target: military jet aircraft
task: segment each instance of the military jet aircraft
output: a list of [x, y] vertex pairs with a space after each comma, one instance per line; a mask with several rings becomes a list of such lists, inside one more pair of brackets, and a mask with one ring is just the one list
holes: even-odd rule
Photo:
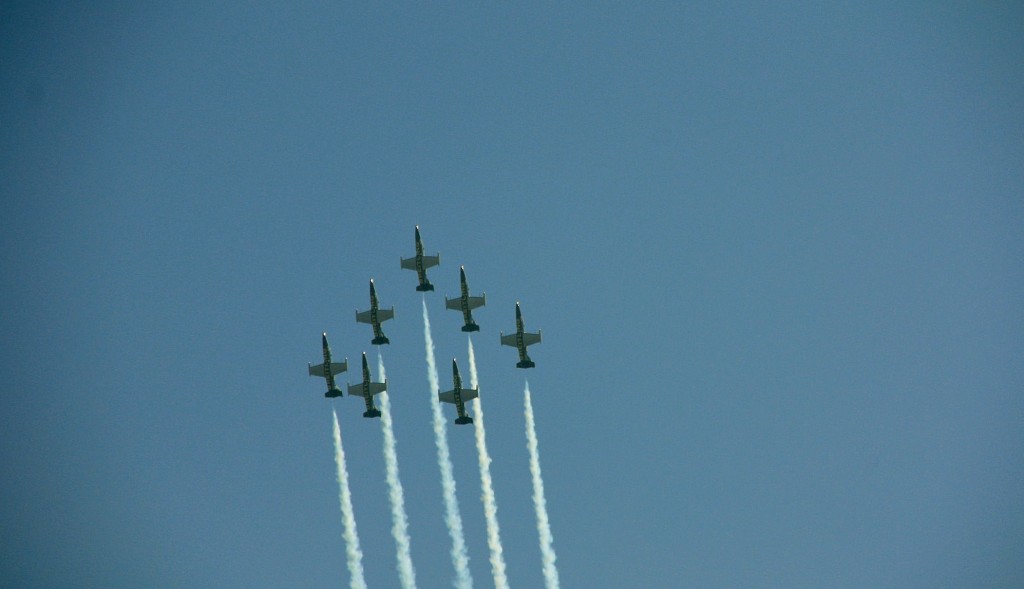
[[537, 333], [530, 333], [524, 332], [524, 326], [518, 301], [516, 304], [516, 333], [506, 336], [500, 332], [500, 340], [502, 345], [506, 345], [518, 348], [520, 360], [516, 365], [519, 368], [531, 368], [536, 365], [529, 357], [527, 353], [527, 346], [541, 342], [541, 332], [539, 329]]
[[372, 382], [365, 351], [362, 356], [363, 382], [355, 385], [348, 384], [348, 395], [363, 396], [367, 410], [362, 414], [364, 418], [380, 417], [381, 413], [374, 405], [373, 396], [386, 390], [386, 383]]
[[439, 391], [438, 395], [441, 402], [451, 403], [456, 405], [458, 416], [454, 423], [461, 425], [473, 423], [473, 419], [466, 415], [464, 402], [477, 398], [479, 390], [470, 388], [463, 388], [461, 379], [455, 358], [453, 360], [453, 381], [454, 389], [444, 392]]
[[439, 265], [439, 254], [432, 256], [424, 256], [419, 227], [415, 226], [415, 244], [416, 252], [414, 257], [410, 258], [401, 258], [401, 268], [417, 271], [419, 280], [419, 284], [415, 289], [420, 292], [433, 291], [434, 287], [427, 278], [426, 273], [426, 269]]
[[453, 299], [445, 298], [446, 308], [463, 312], [465, 325], [461, 328], [462, 331], [467, 332], [479, 331], [479, 327], [473, 320], [471, 310], [485, 305], [485, 293], [478, 297], [470, 296], [465, 273], [464, 267], [460, 267], [461, 297]]
[[371, 278], [370, 283], [370, 297], [371, 309], [362, 312], [356, 311], [356, 321], [369, 324], [373, 326], [374, 337], [371, 342], [374, 345], [390, 344], [389, 340], [382, 331], [381, 326], [381, 322], [394, 318], [394, 308], [388, 309], [379, 309], [378, 301], [373, 280]]
[[338, 363], [332, 362], [331, 354], [326, 333], [323, 333], [322, 340], [323, 357], [324, 363], [316, 365], [308, 364], [308, 371], [310, 375], [325, 378], [327, 383], [327, 391], [324, 397], [331, 398], [340, 396], [344, 393], [335, 386], [334, 375], [347, 371], [347, 358], [344, 362]]

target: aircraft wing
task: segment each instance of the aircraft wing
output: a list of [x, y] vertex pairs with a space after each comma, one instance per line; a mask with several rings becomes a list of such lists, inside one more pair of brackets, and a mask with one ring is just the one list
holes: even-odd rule
[[401, 258], [401, 268], [404, 269], [416, 270], [416, 257], [410, 258]]
[[378, 320], [381, 322], [394, 318], [394, 312], [393, 308], [391, 309], [378, 309]]
[[529, 346], [541, 342], [541, 333], [528, 333], [524, 332], [523, 337], [523, 342], [524, 346]]
[[439, 265], [439, 256], [428, 256], [424, 255], [422, 259], [423, 259], [423, 265], [424, 269], [434, 267]]
[[[465, 402], [477, 398], [478, 394], [477, 389], [463, 388], [461, 391], [461, 395], [463, 402]], [[446, 403], [455, 404], [455, 389], [443, 392], [438, 395], [440, 401]]]
[[356, 312], [356, 321], [361, 323], [372, 324], [371, 313], [372, 311], [368, 310], [363, 312]]
[[[386, 383], [369, 382], [368, 390], [371, 396], [376, 395], [386, 390]], [[363, 396], [363, 383], [352, 385], [348, 385], [348, 394], [355, 396]]]
[[508, 335], [501, 335], [500, 340], [501, 338], [501, 345], [511, 346], [513, 347], [517, 347], [517, 340], [515, 334]]
[[[485, 305], [485, 297], [477, 297], [471, 296], [467, 298], [468, 309], [472, 310]], [[462, 311], [462, 301], [461, 297], [451, 299], [445, 298], [446, 309]]]
[[[325, 378], [326, 376], [324, 364], [322, 363], [318, 365], [309, 365], [309, 374], [315, 376]], [[347, 371], [347, 363], [341, 363], [331, 362], [331, 370], [332, 374], [336, 375], [341, 373]]]

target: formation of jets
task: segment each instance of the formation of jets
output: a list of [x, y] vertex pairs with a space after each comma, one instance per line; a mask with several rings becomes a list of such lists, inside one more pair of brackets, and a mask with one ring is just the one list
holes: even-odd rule
[[[479, 331], [481, 327], [473, 320], [472, 311], [486, 304], [486, 293], [476, 296], [470, 296], [464, 267], [460, 267], [461, 296], [454, 298], [445, 297], [445, 308], [462, 312], [464, 324], [461, 330], [468, 333]], [[535, 364], [527, 353], [527, 347], [541, 342], [541, 332], [531, 333], [525, 331], [520, 304], [516, 302], [516, 332], [508, 335], [500, 332], [500, 344], [517, 348], [519, 356], [518, 368], [534, 368]], [[415, 255], [410, 258], [400, 258], [401, 269], [416, 270], [418, 279], [417, 292], [434, 291], [434, 285], [428, 280], [426, 269], [440, 265], [440, 255], [429, 256], [425, 255], [419, 227], [415, 227]], [[356, 322], [371, 325], [373, 330], [372, 344], [378, 346], [391, 343], [381, 328], [381, 323], [394, 317], [394, 307], [386, 309], [380, 307], [374, 282], [370, 279], [370, 310], [356, 312]], [[335, 376], [348, 370], [347, 359], [342, 362], [333, 362], [326, 332], [322, 336], [323, 364], [308, 364], [309, 375], [324, 378], [328, 387], [324, 397], [331, 398], [342, 396], [342, 391], [335, 385]], [[453, 389], [445, 392], [438, 391], [439, 402], [455, 404], [458, 417], [454, 421], [457, 425], [472, 424], [474, 419], [466, 414], [465, 402], [477, 398], [479, 393], [477, 389], [463, 387], [456, 360], [453, 358]], [[363, 396], [366, 408], [363, 416], [367, 418], [380, 417], [381, 413], [374, 404], [373, 397], [387, 389], [386, 382], [374, 382], [371, 376], [365, 351], [362, 355], [363, 381], [347, 387], [350, 396]]]

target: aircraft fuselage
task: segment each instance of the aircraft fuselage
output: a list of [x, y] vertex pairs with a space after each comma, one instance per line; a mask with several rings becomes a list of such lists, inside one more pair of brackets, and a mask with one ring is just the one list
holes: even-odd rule
[[371, 287], [371, 299], [370, 318], [376, 334], [380, 331], [379, 305], [375, 292]]
[[528, 362], [527, 347], [524, 341], [524, 335], [525, 329], [519, 306], [517, 303], [516, 310], [516, 345], [521, 362]]
[[331, 366], [332, 362], [332, 358], [329, 346], [325, 335], [323, 339], [324, 372], [329, 394], [337, 390], [335, 383], [334, 376]]
[[524, 343], [522, 326], [521, 326], [516, 335], [516, 344], [520, 359], [520, 363], [528, 363], [533, 364], [529, 357], [527, 353], [526, 345]]
[[479, 327], [474, 323], [472, 316], [472, 311], [469, 305], [469, 296], [468, 287], [464, 279], [461, 288], [461, 305], [464, 318], [464, 324], [463, 331], [479, 331]]
[[369, 417], [379, 416], [379, 412], [376, 408], [373, 402], [372, 395], [369, 394], [368, 386], [364, 385], [364, 389], [363, 396], [365, 404], [366, 410], [364, 413], [364, 417]]
[[424, 264], [423, 253], [424, 250], [418, 227], [416, 228], [415, 251], [415, 265], [418, 278], [421, 287], [428, 286], [429, 282], [426, 276], [426, 269]]

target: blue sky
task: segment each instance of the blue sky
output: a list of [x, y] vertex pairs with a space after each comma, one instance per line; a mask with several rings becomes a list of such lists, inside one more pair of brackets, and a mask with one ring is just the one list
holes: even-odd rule
[[[466, 338], [442, 297], [456, 293], [462, 263], [474, 292], [488, 293], [474, 341], [510, 586], [542, 586], [523, 427], [523, 380], [531, 385], [559, 572], [564, 587], [1019, 587], [1024, 580], [1022, 488], [1024, 179], [1024, 14], [1013, 4], [912, 3], [556, 4], [500, 6], [304, 3], [178, 3], [170, 7], [112, 3], [12, 3], [0, 7], [0, 252], [3, 348], [0, 447], [0, 585], [28, 587], [347, 587], [331, 442], [331, 405], [305, 367], [320, 356], [319, 333], [328, 331], [335, 355], [356, 362], [371, 333], [353, 320], [374, 277], [383, 305], [396, 307], [384, 353], [419, 586], [448, 586], [453, 575], [431, 428], [420, 306], [413, 273], [398, 269], [420, 224], [428, 252], [442, 254], [428, 302], [444, 387], [450, 358], [466, 361]], [[378, 421], [363, 420], [358, 399], [336, 400], [370, 587], [397, 587]], [[474, 444], [469, 428], [448, 428], [475, 586], [491, 587]], [[529, 329], [543, 329], [534, 370], [516, 370], [514, 350], [498, 346], [498, 330], [511, 331], [518, 299]]]

